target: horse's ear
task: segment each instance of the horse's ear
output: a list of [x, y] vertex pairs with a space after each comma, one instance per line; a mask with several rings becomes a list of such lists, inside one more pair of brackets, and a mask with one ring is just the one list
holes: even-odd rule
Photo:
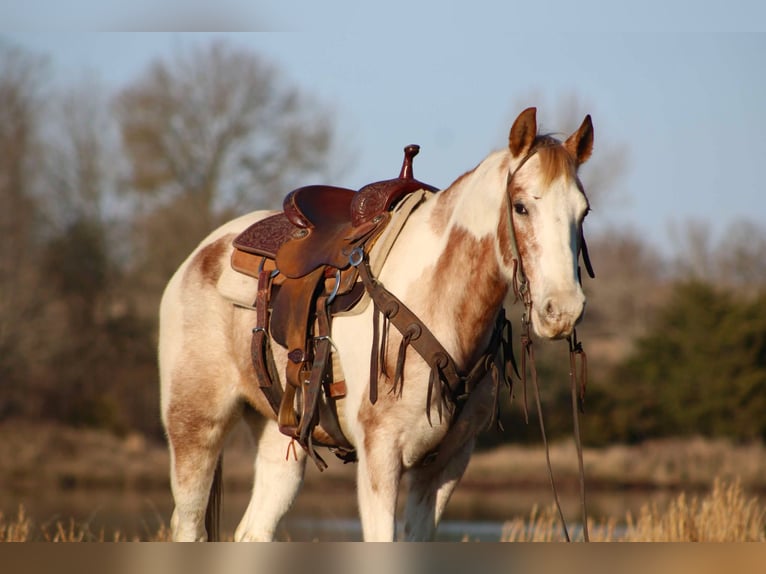
[[565, 141], [564, 146], [567, 150], [575, 159], [578, 166], [586, 162], [590, 156], [593, 148], [593, 143], [594, 135], [591, 116], [587, 115], [578, 130], [574, 133]]
[[530, 107], [519, 114], [512, 127], [509, 136], [509, 146], [511, 153], [514, 158], [520, 157], [526, 154], [531, 148], [537, 134], [536, 108]]

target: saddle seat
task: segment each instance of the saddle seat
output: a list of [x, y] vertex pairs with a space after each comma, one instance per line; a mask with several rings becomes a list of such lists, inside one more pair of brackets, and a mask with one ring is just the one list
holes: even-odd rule
[[413, 178], [413, 159], [419, 151], [419, 145], [405, 147], [403, 164], [398, 178], [368, 184], [356, 192], [350, 189], [325, 185], [312, 185], [299, 188], [289, 193], [284, 200], [282, 212], [255, 223], [234, 240], [235, 247], [240, 250], [274, 259], [280, 272], [290, 278], [304, 277], [322, 265], [344, 270], [349, 266], [348, 257], [353, 248], [387, 223], [389, 210], [405, 196], [419, 189], [437, 191], [434, 187]]

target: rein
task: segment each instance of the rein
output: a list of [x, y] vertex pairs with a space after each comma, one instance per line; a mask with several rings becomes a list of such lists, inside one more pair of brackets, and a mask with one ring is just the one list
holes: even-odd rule
[[[581, 436], [579, 424], [579, 414], [583, 412], [584, 397], [587, 380], [587, 357], [581, 343], [577, 340], [576, 329], [567, 340], [569, 345], [571, 394], [572, 399], [573, 421], [573, 429], [578, 459], [580, 494], [583, 535], [583, 540], [589, 543], [588, 518], [585, 487], [584, 465]], [[520, 375], [524, 397], [524, 412], [527, 424], [528, 419], [526, 393], [527, 371], [527, 359], [529, 363], [535, 394], [535, 400], [541, 434], [544, 445], [548, 474], [554, 498], [566, 541], [571, 543], [571, 540], [559, 498], [553, 474], [540, 396], [538, 377], [535, 362], [533, 343], [530, 332], [532, 300], [528, 298], [524, 301], [525, 312], [522, 318], [521, 349], [521, 371]], [[577, 356], [581, 357], [579, 374], [577, 368]]]
[[[578, 459], [581, 506], [581, 511], [583, 519], [583, 537], [585, 542], [589, 541], [584, 469], [583, 451], [579, 423], [579, 414], [584, 412], [584, 401], [587, 382], [587, 356], [583, 349], [582, 344], [577, 339], [576, 329], [568, 339], [570, 359], [570, 374], [574, 432]], [[580, 359], [579, 380], [576, 366], [578, 355]]]
[[[515, 168], [507, 176], [505, 201], [509, 227], [510, 246], [513, 263], [513, 289], [517, 301], [522, 301], [525, 309], [522, 319], [521, 348], [521, 377], [523, 396], [523, 404], [525, 419], [528, 424], [527, 398], [526, 387], [528, 360], [535, 393], [535, 400], [542, 439], [544, 444], [548, 474], [555, 502], [567, 543], [571, 540], [560, 502], [554, 479], [543, 415], [532, 338], [530, 333], [532, 304], [528, 281], [521, 265], [521, 259], [516, 241], [512, 212], [511, 200], [513, 179], [526, 162], [546, 145], [532, 147]], [[573, 430], [578, 458], [581, 510], [583, 525], [583, 540], [589, 543], [588, 520], [585, 489], [584, 465], [579, 420], [579, 413], [583, 412], [584, 398], [587, 381], [587, 357], [575, 331], [567, 339], [569, 345], [571, 390], [573, 417]], [[581, 226], [579, 232], [578, 255], [582, 255], [586, 271], [591, 278], [595, 277]], [[578, 355], [580, 360], [579, 378], [577, 370]]]

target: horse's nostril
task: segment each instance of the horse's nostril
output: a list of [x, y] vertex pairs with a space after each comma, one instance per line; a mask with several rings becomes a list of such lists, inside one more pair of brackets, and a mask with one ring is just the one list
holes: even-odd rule
[[549, 300], [545, 305], [544, 307], [544, 311], [547, 316], [552, 317], [556, 315], [556, 311], [553, 302]]

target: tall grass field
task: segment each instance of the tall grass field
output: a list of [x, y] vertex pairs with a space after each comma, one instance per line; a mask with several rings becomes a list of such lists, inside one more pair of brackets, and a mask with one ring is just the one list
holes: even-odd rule
[[[699, 496], [690, 496], [682, 492], [663, 510], [654, 505], [644, 505], [636, 517], [629, 513], [620, 525], [615, 518], [604, 521], [589, 521], [590, 539], [595, 542], [753, 542], [766, 540], [766, 507], [755, 498], [746, 496], [739, 481], [729, 482], [716, 479], [709, 493]], [[20, 506], [15, 516], [5, 516], [0, 512], [0, 542], [109, 542], [170, 541], [169, 528], [163, 524], [154, 532], [145, 537], [128, 537], [119, 531], [107, 532], [103, 530], [96, 532], [71, 520], [59, 520], [52, 524], [39, 524]], [[552, 506], [542, 510], [534, 508], [529, 516], [515, 518], [504, 523], [501, 540], [505, 542], [563, 542], [564, 538], [555, 508]], [[470, 536], [465, 536], [464, 541], [470, 541]]]

